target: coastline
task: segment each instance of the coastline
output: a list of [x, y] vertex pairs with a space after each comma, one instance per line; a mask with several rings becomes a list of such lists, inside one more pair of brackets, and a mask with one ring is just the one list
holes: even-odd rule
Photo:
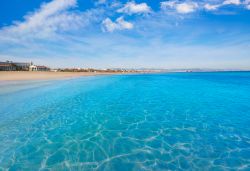
[[105, 75], [124, 74], [122, 73], [116, 72], [118, 73], [106, 72], [41, 72], [19, 71], [1, 71], [0, 74], [0, 81], [16, 81], [35, 80], [52, 80], [57, 79], [72, 78], [86, 76]]
[[0, 82], [19, 81], [46, 80], [68, 79], [72, 78], [81, 77], [91, 76], [104, 75], [108, 75], [127, 74], [146, 74], [146, 73], [154, 74], [169, 73], [167, 74], [176, 73], [196, 73], [225, 72], [250, 72], [250, 71], [202, 71], [182, 72], [158, 72], [149, 71], [143, 72], [63, 72], [43, 71], [0, 71]]

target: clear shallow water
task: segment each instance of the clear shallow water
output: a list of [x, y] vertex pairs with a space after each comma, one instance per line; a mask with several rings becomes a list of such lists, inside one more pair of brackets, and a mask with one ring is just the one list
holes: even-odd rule
[[170, 74], [105, 76], [88, 77], [70, 80], [42, 82], [26, 82], [13, 86], [4, 83], [0, 85], [0, 170], [98, 170], [170, 170], [250, 170], [250, 72], [227, 72], [223, 73], [174, 73]]

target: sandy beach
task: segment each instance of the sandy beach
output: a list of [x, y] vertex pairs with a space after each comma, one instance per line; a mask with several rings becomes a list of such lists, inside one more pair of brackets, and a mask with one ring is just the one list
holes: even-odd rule
[[41, 80], [56, 79], [71, 78], [75, 77], [88, 76], [98, 75], [102, 75], [117, 74], [115, 73], [111, 73], [107, 72], [103, 73], [95, 72], [97, 73], [91, 72], [38, 72], [20, 71], [1, 71], [0, 74], [0, 81], [9, 81], [28, 80]]

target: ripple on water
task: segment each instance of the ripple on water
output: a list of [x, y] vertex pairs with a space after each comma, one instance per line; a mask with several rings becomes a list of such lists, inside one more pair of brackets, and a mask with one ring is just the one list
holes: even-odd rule
[[[232, 78], [226, 74], [222, 77], [229, 80], [225, 84], [221, 79], [222, 75], [205, 75], [198, 77], [190, 72], [190, 75], [173, 74], [159, 75], [95, 77], [84, 79], [66, 80], [53, 85], [39, 86], [35, 89], [30, 89], [28, 96], [26, 89], [0, 95], [0, 102], [8, 95], [8, 103], [0, 104], [0, 112], [3, 119], [0, 123], [0, 170], [108, 170], [207, 170], [250, 170], [250, 130], [249, 126], [250, 120], [250, 104], [245, 104], [247, 98], [250, 102], [250, 73], [240, 87], [235, 84], [237, 77]], [[237, 103], [233, 103], [229, 98], [237, 98]], [[6, 109], [10, 104], [15, 104], [12, 109]], [[31, 101], [27, 96], [32, 97]]]

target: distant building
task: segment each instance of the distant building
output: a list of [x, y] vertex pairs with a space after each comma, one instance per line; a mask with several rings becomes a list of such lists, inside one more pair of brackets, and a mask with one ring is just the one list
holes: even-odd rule
[[16, 66], [12, 63], [8, 61], [6, 62], [0, 62], [0, 71], [16, 71], [17, 70]]
[[21, 71], [29, 71], [30, 64], [31, 65], [33, 64], [31, 63], [26, 63], [12, 62], [12, 64], [16, 66], [16, 70]]
[[30, 65], [29, 67], [29, 71], [37, 71], [37, 66], [33, 65]]
[[50, 71], [50, 68], [46, 67], [47, 66], [42, 66], [30, 65], [29, 67], [29, 71]]
[[31, 63], [23, 63], [8, 61], [4, 62], [0, 62], [1, 66], [0, 67], [0, 71], [28, 71], [29, 69], [29, 65], [30, 67]]
[[50, 68], [46, 67], [47, 66], [41, 66], [33, 65], [32, 61], [31, 63], [15, 62], [9, 61], [5, 61], [7, 62], [0, 62], [0, 71], [50, 71]]

